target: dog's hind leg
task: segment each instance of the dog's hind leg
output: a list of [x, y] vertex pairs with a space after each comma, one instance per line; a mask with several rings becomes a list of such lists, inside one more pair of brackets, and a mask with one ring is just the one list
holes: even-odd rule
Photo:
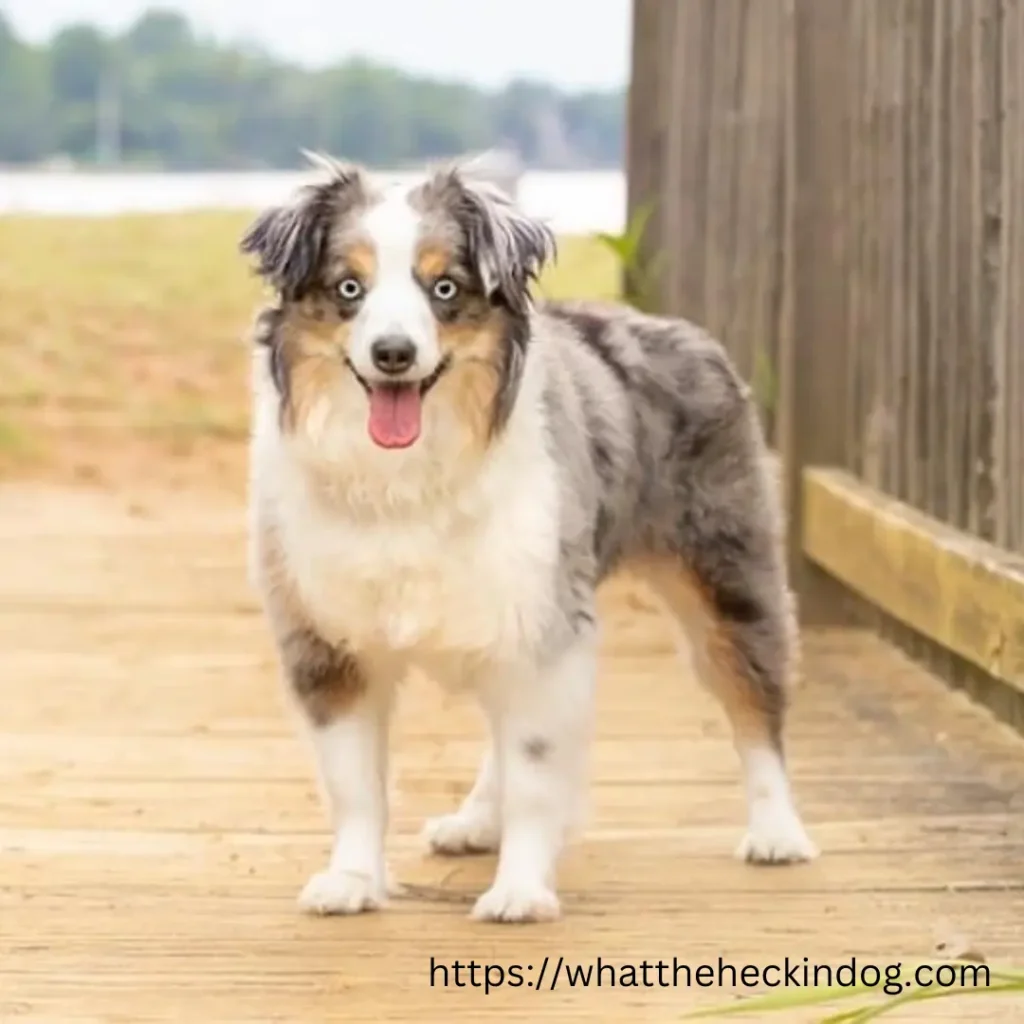
[[454, 855], [495, 852], [500, 844], [500, 786], [493, 738], [491, 739], [485, 752], [473, 787], [455, 812], [428, 820], [422, 835], [431, 850], [438, 854]]
[[783, 733], [788, 677], [796, 641], [788, 593], [778, 569], [748, 564], [742, 547], [708, 537], [684, 560], [672, 554], [646, 563], [644, 575], [683, 631], [699, 681], [717, 698], [727, 715], [743, 770], [748, 812], [748, 831], [736, 851], [738, 858], [755, 863], [783, 863], [814, 859], [818, 851], [808, 836], [793, 801], [783, 750]]

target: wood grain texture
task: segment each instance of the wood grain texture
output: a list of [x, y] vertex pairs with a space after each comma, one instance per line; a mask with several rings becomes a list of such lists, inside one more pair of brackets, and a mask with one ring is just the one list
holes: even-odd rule
[[[416, 837], [424, 816], [450, 809], [470, 785], [482, 744], [475, 709], [419, 679], [407, 690], [395, 728], [395, 803], [389, 846], [394, 872], [409, 889], [386, 913], [354, 919], [308, 920], [294, 908], [299, 887], [327, 856], [328, 841], [308, 755], [284, 709], [269, 641], [245, 581], [243, 512], [186, 495], [122, 500], [92, 495], [0, 491], [0, 877], [0, 1022], [295, 1022], [679, 1019], [685, 1009], [733, 998], [735, 989], [675, 987], [478, 988], [430, 985], [430, 959], [539, 967], [545, 956], [578, 964], [666, 961], [768, 965], [788, 957], [836, 965], [850, 959], [880, 965], [926, 958], [942, 929], [965, 931], [994, 961], [1024, 961], [1024, 742], [866, 635], [839, 631], [808, 634], [804, 682], [796, 695], [789, 754], [797, 797], [824, 857], [813, 865], [761, 870], [731, 858], [744, 816], [736, 760], [722, 715], [691, 678], [666, 623], [634, 592], [616, 585], [602, 599], [604, 629], [591, 821], [562, 868], [565, 919], [550, 926], [508, 928], [473, 924], [466, 915], [494, 869], [493, 857], [445, 861], [424, 855]], [[1024, 1005], [971, 998], [972, 1021], [1024, 1020]], [[900, 1021], [965, 1020], [963, 1000], [896, 1017]]]
[[882, 611], [1024, 693], [1024, 559], [946, 525], [836, 469], [807, 469], [804, 473], [804, 551], [813, 560]]

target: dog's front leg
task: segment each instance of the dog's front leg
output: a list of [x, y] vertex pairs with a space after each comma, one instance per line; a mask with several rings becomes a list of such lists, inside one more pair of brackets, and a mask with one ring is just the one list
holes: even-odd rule
[[557, 918], [561, 910], [555, 888], [556, 866], [568, 833], [582, 815], [586, 793], [588, 752], [592, 727], [596, 646], [593, 634], [577, 636], [570, 646], [529, 675], [500, 676], [485, 698], [492, 721], [494, 749], [500, 781], [501, 844], [495, 879], [491, 888], [478, 899], [473, 912], [475, 919], [514, 922]]
[[310, 878], [298, 899], [302, 909], [319, 914], [345, 914], [380, 908], [386, 901], [388, 882], [383, 848], [387, 825], [387, 746], [392, 688], [377, 681], [357, 658], [342, 647], [330, 645], [306, 630], [295, 630], [284, 638], [281, 652], [291, 687], [305, 716], [315, 754], [319, 778], [333, 825], [333, 845], [328, 867]]

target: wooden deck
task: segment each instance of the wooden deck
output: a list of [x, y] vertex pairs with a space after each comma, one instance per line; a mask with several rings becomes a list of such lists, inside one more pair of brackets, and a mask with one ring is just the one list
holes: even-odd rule
[[[622, 592], [608, 594], [591, 826], [563, 866], [564, 920], [549, 926], [503, 927], [474, 924], [465, 916], [492, 869], [491, 858], [454, 862], [424, 857], [415, 838], [424, 816], [452, 807], [471, 780], [481, 735], [474, 711], [422, 684], [408, 690], [397, 734], [398, 793], [391, 846], [395, 872], [412, 890], [383, 914], [352, 919], [306, 919], [295, 910], [295, 896], [308, 874], [322, 865], [329, 843], [306, 755], [279, 696], [271, 648], [245, 579], [242, 510], [180, 496], [172, 501], [0, 491], [0, 1021], [293, 1022], [467, 1020], [679, 1020], [684, 1009], [733, 997], [719, 988], [577, 986], [492, 988], [431, 985], [431, 959], [524, 966], [524, 979], [536, 978], [544, 957], [576, 964], [656, 961], [764, 966], [790, 960], [884, 965], [929, 957], [938, 934], [960, 932], [993, 961], [1024, 963], [1024, 742], [868, 638], [850, 634], [809, 635], [789, 753], [798, 799], [823, 855], [814, 865], [759, 870], [730, 859], [744, 819], [736, 762], [719, 712], [685, 675], [662, 620]], [[1024, 1021], [1024, 1004], [968, 995], [893, 1020]], [[779, 1021], [814, 1019], [792, 1011]]]

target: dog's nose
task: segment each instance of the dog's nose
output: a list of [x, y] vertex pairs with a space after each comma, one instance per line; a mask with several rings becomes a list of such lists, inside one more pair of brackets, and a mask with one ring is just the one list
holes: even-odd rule
[[416, 349], [412, 340], [405, 335], [389, 335], [376, 339], [372, 344], [370, 350], [371, 359], [375, 367], [382, 372], [391, 375], [397, 375], [407, 370], [413, 365], [416, 355]]

